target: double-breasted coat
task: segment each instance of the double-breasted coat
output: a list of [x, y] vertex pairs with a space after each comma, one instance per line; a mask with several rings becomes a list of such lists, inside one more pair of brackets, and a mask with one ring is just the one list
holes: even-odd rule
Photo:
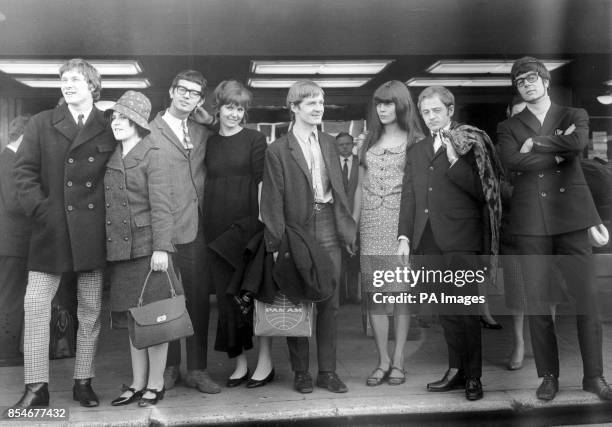
[[163, 118], [163, 114], [170, 114], [166, 112], [160, 112], [150, 124], [152, 135], [161, 151], [165, 162], [169, 165], [170, 176], [168, 182], [170, 188], [172, 200], [172, 212], [174, 220], [174, 230], [173, 243], [178, 244], [185, 244], [194, 241], [197, 235], [198, 229], [199, 214], [202, 210], [203, 204], [205, 173], [204, 162], [206, 150], [206, 144], [210, 131], [192, 120], [188, 120], [188, 127], [190, 138], [194, 148], [188, 152], [184, 148], [181, 142]]
[[18, 151], [14, 174], [20, 203], [27, 215], [33, 218], [32, 236], [30, 241], [28, 266], [30, 270], [57, 274], [70, 271], [88, 271], [105, 267], [106, 262], [105, 245], [105, 216], [103, 180], [106, 163], [116, 144], [109, 125], [102, 112], [94, 107], [83, 128], [79, 129], [65, 103], [52, 110], [43, 111], [32, 118], [25, 129], [22, 143]]
[[[515, 172], [508, 231], [516, 235], [550, 236], [585, 229], [601, 223], [583, 173], [580, 163], [581, 154], [588, 142], [588, 115], [585, 110], [561, 106], [552, 103], [542, 126], [528, 108], [498, 125], [497, 134], [500, 157], [505, 167]], [[535, 142], [530, 153], [520, 153], [521, 146], [529, 137]], [[567, 135], [563, 134], [572, 124], [576, 129]], [[555, 160], [555, 155], [560, 155], [564, 160], [559, 163]]]
[[147, 136], [128, 152], [122, 160], [122, 149], [119, 144], [108, 162], [104, 180], [106, 209], [106, 241], [108, 261], [116, 261], [127, 260], [150, 255], [155, 251], [174, 252], [172, 243], [173, 223], [171, 209], [171, 198], [168, 184], [169, 170], [160, 150], [151, 137]]

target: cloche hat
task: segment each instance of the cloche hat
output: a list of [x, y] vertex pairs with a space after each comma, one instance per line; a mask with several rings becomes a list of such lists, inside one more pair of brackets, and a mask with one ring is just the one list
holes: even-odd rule
[[105, 111], [105, 116], [110, 116], [114, 110], [124, 115], [140, 127], [150, 132], [150, 128], [148, 124], [148, 120], [151, 112], [151, 102], [145, 95], [137, 91], [129, 90], [122, 95], [113, 106]]

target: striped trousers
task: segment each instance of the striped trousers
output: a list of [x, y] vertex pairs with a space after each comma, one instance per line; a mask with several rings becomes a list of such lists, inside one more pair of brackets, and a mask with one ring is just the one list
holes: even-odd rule
[[[57, 291], [61, 280], [61, 275], [52, 274], [34, 271], [29, 271], [27, 287], [24, 302], [24, 380], [25, 384], [40, 382], [49, 382], [49, 351], [51, 308], [51, 302]], [[103, 276], [101, 270], [78, 273], [77, 296], [78, 305], [77, 312], [78, 324], [76, 357], [74, 375], [74, 379], [83, 379], [95, 377], [94, 360], [101, 327], [100, 316], [102, 301]]]

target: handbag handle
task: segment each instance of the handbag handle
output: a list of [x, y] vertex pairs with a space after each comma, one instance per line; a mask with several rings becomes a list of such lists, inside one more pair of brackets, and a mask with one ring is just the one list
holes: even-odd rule
[[[149, 279], [151, 274], [154, 270], [150, 269], [145, 279], [141, 292], [138, 302], [138, 307], [141, 307], [143, 304], [143, 296]], [[165, 270], [166, 276], [167, 276], [171, 292], [172, 298], [176, 297], [176, 293], [172, 283], [172, 281], [169, 275], [168, 270]]]

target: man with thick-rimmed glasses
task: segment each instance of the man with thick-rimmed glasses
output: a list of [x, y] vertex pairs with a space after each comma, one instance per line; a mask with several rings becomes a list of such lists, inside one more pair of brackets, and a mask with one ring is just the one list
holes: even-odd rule
[[552, 76], [542, 62], [532, 57], [522, 57], [513, 64], [511, 75], [515, 89], [528, 106], [523, 111], [498, 125], [498, 142], [502, 163], [515, 174], [514, 189], [510, 204], [508, 232], [514, 236], [521, 260], [532, 341], [538, 376], [544, 378], [535, 395], [542, 400], [553, 400], [558, 390], [559, 364], [555, 327], [547, 302], [549, 278], [552, 262], [556, 263], [563, 275], [569, 291], [576, 301], [577, 328], [584, 370], [583, 389], [596, 394], [603, 400], [612, 400], [612, 391], [603, 377], [601, 324], [598, 318], [593, 258], [588, 234], [589, 228], [601, 223], [580, 165], [580, 158], [589, 138], [588, 116], [585, 110], [560, 106], [551, 102], [548, 91]]
[[[187, 308], [194, 327], [194, 335], [186, 339], [187, 374], [184, 380], [185, 384], [204, 393], [220, 393], [220, 388], [210, 377], [207, 371], [208, 326], [209, 318], [209, 284], [205, 277], [205, 246], [202, 224], [202, 208], [205, 176], [204, 161], [207, 140], [210, 134], [206, 128], [192, 120], [190, 115], [197, 110], [201, 113], [204, 100], [204, 91], [207, 81], [200, 72], [193, 70], [184, 70], [175, 77], [169, 90], [171, 103], [168, 109], [159, 113], [151, 123], [152, 136], [163, 150], [163, 157], [170, 165], [173, 202], [174, 231], [173, 242], [176, 246], [175, 263], [181, 274], [187, 302]], [[179, 341], [170, 343], [164, 381], [166, 390], [172, 388], [180, 378], [181, 351]]]

